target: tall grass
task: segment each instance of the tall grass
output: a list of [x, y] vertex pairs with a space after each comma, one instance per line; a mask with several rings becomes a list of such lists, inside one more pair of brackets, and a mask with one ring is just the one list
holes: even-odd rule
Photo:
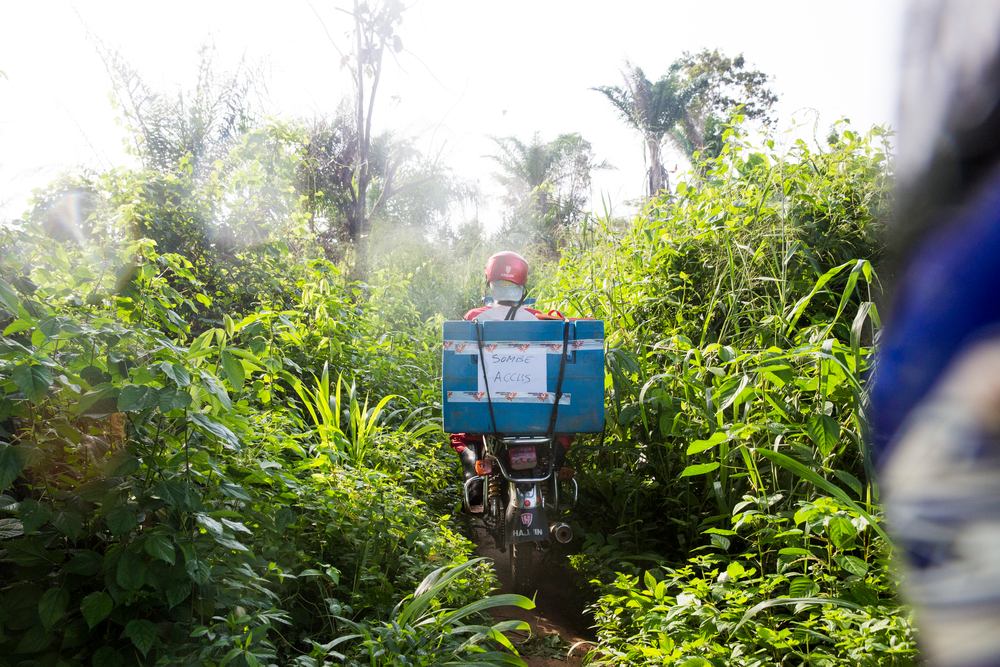
[[[625, 232], [607, 217], [591, 219], [586, 241], [564, 250], [562, 262], [542, 288], [549, 304], [571, 315], [598, 317], [606, 322], [607, 432], [602, 443], [577, 447], [585, 516], [596, 517], [577, 565], [609, 581], [657, 564], [662, 568], [698, 558], [706, 574], [691, 570], [678, 580], [684, 586], [728, 563], [752, 563], [755, 575], [744, 580], [758, 589], [749, 595], [809, 597], [811, 592], [864, 605], [895, 604], [879, 560], [889, 544], [878, 522], [877, 492], [866, 449], [865, 380], [872, 366], [872, 341], [879, 325], [877, 274], [891, 182], [887, 132], [878, 127], [863, 136], [844, 126], [837, 142], [827, 147], [811, 147], [799, 140], [784, 154], [770, 142], [757, 149], [730, 133], [725, 151], [671, 195], [654, 200]], [[597, 609], [611, 643], [636, 628], [613, 610], [642, 583], [617, 580], [618, 593]], [[789, 585], [789, 555], [811, 558], [820, 539], [829, 553], [801, 571], [797, 588]], [[666, 570], [657, 570], [647, 592], [653, 593]], [[821, 514], [802, 514], [821, 500]]]

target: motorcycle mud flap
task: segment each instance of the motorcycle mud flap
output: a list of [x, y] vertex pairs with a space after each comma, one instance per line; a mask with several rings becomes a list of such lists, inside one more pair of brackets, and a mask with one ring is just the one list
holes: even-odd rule
[[544, 508], [538, 507], [527, 509], [518, 508], [512, 505], [508, 505], [506, 518], [507, 540], [509, 544], [533, 541], [543, 541], [548, 539], [548, 523]]

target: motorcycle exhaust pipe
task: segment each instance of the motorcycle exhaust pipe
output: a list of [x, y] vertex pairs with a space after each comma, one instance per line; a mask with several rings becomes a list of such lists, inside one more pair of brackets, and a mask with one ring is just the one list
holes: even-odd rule
[[567, 524], [563, 522], [550, 524], [550, 534], [552, 539], [564, 544], [570, 542], [573, 537], [573, 532], [571, 527]]

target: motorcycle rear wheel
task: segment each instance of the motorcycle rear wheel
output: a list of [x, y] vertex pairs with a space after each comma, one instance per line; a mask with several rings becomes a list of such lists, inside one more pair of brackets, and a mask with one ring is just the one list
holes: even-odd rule
[[513, 592], [527, 596], [533, 595], [535, 586], [534, 577], [534, 562], [536, 547], [536, 542], [523, 542], [510, 545], [510, 566], [511, 584]]

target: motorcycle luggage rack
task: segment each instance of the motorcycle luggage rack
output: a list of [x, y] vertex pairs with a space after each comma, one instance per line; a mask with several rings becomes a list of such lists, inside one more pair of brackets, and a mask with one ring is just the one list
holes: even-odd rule
[[[554, 493], [555, 507], [560, 509], [559, 491], [561, 482], [556, 478], [554, 486]], [[576, 506], [578, 499], [578, 485], [575, 479], [570, 479], [569, 482], [572, 482], [573, 486], [573, 500], [570, 509], [574, 508]]]
[[[509, 474], [500, 457], [493, 455], [492, 457], [499, 467], [501, 474], [507, 481], [520, 484], [544, 482], [548, 480], [552, 475], [554, 462], [554, 456], [550, 455], [549, 458], [547, 471], [542, 477], [534, 478], [521, 478], [513, 477]], [[549, 443], [551, 448], [555, 440], [545, 437], [514, 437], [496, 438], [505, 444], [512, 444], [516, 445], [525, 444], [538, 444]]]
[[482, 482], [484, 491], [483, 494], [483, 506], [484, 508], [488, 506], [488, 501], [489, 491], [485, 476], [474, 476], [466, 481], [463, 487], [465, 505], [468, 509], [471, 505], [469, 493], [470, 485], [477, 482]]

